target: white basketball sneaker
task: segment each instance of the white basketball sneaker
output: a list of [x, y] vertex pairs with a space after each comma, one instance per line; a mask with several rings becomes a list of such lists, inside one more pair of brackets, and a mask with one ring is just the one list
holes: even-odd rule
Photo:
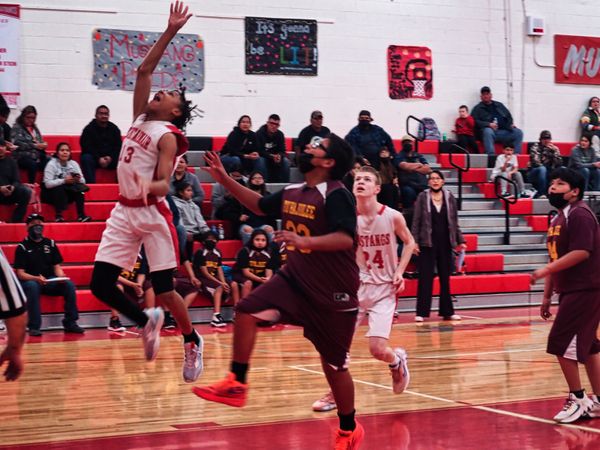
[[570, 393], [566, 400], [562, 409], [553, 419], [555, 421], [561, 423], [570, 423], [574, 422], [586, 414], [594, 406], [594, 402], [585, 395], [582, 399], [577, 398], [573, 393]]
[[325, 412], [333, 410], [337, 408], [337, 405], [331, 391], [330, 391], [321, 398], [313, 403], [312, 407], [313, 411], [320, 412]]
[[399, 359], [399, 364], [395, 367], [390, 367], [390, 371], [392, 376], [392, 381], [393, 393], [398, 394], [404, 392], [408, 385], [410, 380], [410, 374], [408, 369], [407, 358], [407, 354], [405, 350], [401, 348], [397, 348], [393, 350]]
[[591, 408], [587, 411], [586, 416], [590, 418], [600, 418], [600, 397], [596, 395], [591, 395], [590, 398], [592, 400], [593, 404]]
[[145, 310], [145, 312], [149, 319], [142, 331], [142, 337], [144, 346], [145, 356], [148, 361], [154, 360], [157, 356], [160, 345], [160, 332], [164, 319], [164, 313], [161, 307], [157, 307], [155, 308], [149, 308]]
[[189, 342], [184, 344], [184, 353], [183, 376], [185, 382], [190, 383], [196, 381], [203, 372], [203, 338], [194, 329], [194, 333], [199, 337], [199, 346], [194, 342]]

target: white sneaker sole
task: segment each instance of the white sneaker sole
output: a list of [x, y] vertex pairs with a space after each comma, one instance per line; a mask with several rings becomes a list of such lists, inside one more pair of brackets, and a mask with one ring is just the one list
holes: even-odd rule
[[400, 394], [404, 392], [408, 386], [410, 381], [410, 373], [408, 368], [407, 357], [407, 353], [404, 349], [400, 348], [396, 348], [394, 351], [400, 359], [400, 369], [403, 373], [403, 380], [402, 384], [396, 387], [392, 382], [393, 392], [396, 394]]
[[182, 374], [183, 374], [183, 378], [186, 383], [192, 383], [196, 381], [200, 376], [203, 372], [203, 357], [204, 341], [202, 336], [198, 334], [200, 344], [198, 347], [199, 351], [197, 350], [195, 351], [199, 354], [197, 356], [198, 366], [194, 368], [191, 374], [187, 373], [186, 372], [185, 360], [184, 362]]
[[161, 307], [157, 307], [155, 308], [151, 308], [147, 313], [149, 316], [149, 320], [152, 325], [152, 330], [147, 338], [143, 333], [145, 355], [147, 360], [150, 361], [154, 360], [157, 356], [160, 345], [160, 333], [164, 320], [164, 313]]

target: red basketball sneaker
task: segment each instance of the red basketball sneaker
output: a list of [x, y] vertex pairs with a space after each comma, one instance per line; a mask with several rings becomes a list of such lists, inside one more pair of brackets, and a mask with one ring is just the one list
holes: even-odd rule
[[243, 384], [237, 381], [233, 373], [229, 373], [225, 379], [209, 386], [199, 386], [192, 388], [194, 394], [206, 400], [225, 404], [230, 406], [239, 407], [243, 407], [247, 401], [248, 384]]
[[335, 445], [334, 450], [358, 450], [364, 438], [364, 429], [360, 423], [356, 422], [356, 427], [354, 431], [344, 431], [338, 428], [335, 438]]

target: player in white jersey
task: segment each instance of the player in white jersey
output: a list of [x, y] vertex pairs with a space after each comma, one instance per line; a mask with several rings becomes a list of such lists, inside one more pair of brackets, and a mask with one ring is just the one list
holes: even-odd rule
[[191, 117], [191, 102], [185, 99], [185, 91], [159, 91], [148, 103], [152, 82], [152, 74], [169, 43], [192, 15], [182, 3], [178, 1], [171, 5], [167, 28], [150, 50], [138, 68], [133, 100], [134, 121], [122, 145], [117, 168], [120, 194], [119, 199], [109, 218], [97, 253], [91, 285], [94, 295], [142, 327], [146, 359], [151, 360], [155, 358], [159, 347], [160, 330], [164, 319], [162, 308], [149, 308], [144, 312], [131, 303], [117, 287], [117, 279], [123, 268], [131, 270], [143, 243], [145, 250], [153, 286], [157, 298], [167, 306], [181, 329], [184, 339], [184, 354], [183, 377], [186, 382], [194, 382], [203, 370], [202, 359], [203, 340], [193, 327], [183, 300], [173, 289], [173, 270], [177, 268], [179, 262], [177, 237], [165, 196], [169, 191], [169, 184], [176, 158], [187, 151], [188, 143], [181, 131]]
[[[409, 375], [406, 350], [400, 348], [393, 349], [388, 345], [396, 304], [396, 295], [405, 289], [403, 274], [409, 262], [415, 246], [415, 242], [401, 213], [376, 201], [381, 188], [381, 179], [379, 173], [368, 165], [359, 169], [354, 178], [353, 193], [357, 201], [357, 210], [358, 214], [357, 229], [358, 245], [356, 258], [360, 273], [360, 286], [358, 291], [359, 307], [357, 325], [361, 323], [368, 312], [368, 327], [366, 335], [369, 339], [369, 349], [372, 356], [377, 359], [388, 363], [392, 379], [393, 392], [397, 394], [403, 392], [409, 384]], [[336, 408], [336, 404], [330, 392], [313, 404], [313, 411], [328, 411]], [[405, 244], [399, 260], [397, 237]]]

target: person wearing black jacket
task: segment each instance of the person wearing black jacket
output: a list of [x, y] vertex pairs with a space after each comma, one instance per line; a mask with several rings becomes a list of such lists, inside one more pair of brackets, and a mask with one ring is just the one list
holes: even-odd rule
[[321, 111], [316, 110], [311, 113], [310, 120], [310, 125], [309, 125], [301, 130], [294, 146], [294, 150], [296, 155], [296, 161], [300, 154], [304, 152], [306, 147], [311, 141], [313, 137], [318, 136], [325, 139], [330, 133], [330, 129], [323, 125], [323, 115]]
[[3, 137], [0, 134], [0, 204], [4, 204], [17, 205], [12, 215], [11, 220], [12, 223], [22, 222], [33, 191], [27, 187], [22, 185], [19, 181], [19, 173], [16, 161], [7, 154], [7, 148]]
[[112, 170], [116, 169], [122, 142], [120, 129], [113, 123], [109, 121], [110, 113], [108, 107], [104, 105], [101, 105], [96, 108], [95, 117], [83, 130], [80, 140], [80, 144], [82, 152], [81, 159], [81, 165], [83, 174], [88, 184], [96, 182], [96, 174], [95, 172], [98, 167]]
[[275, 114], [271, 114], [268, 119], [267, 123], [260, 128], [256, 133], [258, 144], [259, 153], [266, 160], [268, 172], [267, 180], [271, 183], [289, 183], [290, 177], [290, 165], [286, 155], [285, 136], [279, 129], [281, 120], [279, 115]]
[[477, 137], [483, 141], [485, 150], [488, 155], [494, 155], [494, 142], [501, 142], [514, 148], [516, 154], [520, 154], [523, 138], [523, 132], [514, 125], [513, 119], [511, 113], [503, 103], [492, 100], [491, 89], [487, 86], [483, 86], [480, 91], [481, 102], [474, 107], [471, 114], [475, 121]]
[[247, 115], [243, 115], [238, 119], [237, 126], [230, 132], [220, 153], [223, 164], [228, 172], [232, 166], [241, 164], [245, 174], [255, 171], [259, 171], [265, 176], [267, 172], [266, 161], [260, 154], [257, 142], [256, 134], [251, 130], [252, 124], [251, 118]]

